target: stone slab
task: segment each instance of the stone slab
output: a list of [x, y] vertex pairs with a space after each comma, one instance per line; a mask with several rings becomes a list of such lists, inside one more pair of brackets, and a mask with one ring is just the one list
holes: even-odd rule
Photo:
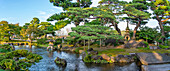
[[160, 64], [156, 65], [142, 65], [141, 67], [142, 71], [170, 71], [170, 64]]
[[156, 53], [136, 53], [137, 57], [141, 62], [143, 65], [147, 65], [156, 64], [161, 64], [170, 63], [170, 56], [164, 54]]

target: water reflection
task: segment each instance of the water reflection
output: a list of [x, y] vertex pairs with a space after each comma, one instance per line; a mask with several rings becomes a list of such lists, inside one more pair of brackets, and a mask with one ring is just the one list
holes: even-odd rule
[[[25, 46], [21, 47], [16, 46], [16, 50], [21, 49], [25, 49], [30, 51], [30, 52], [38, 54], [42, 56], [43, 58], [43, 59], [39, 61], [41, 62], [34, 64], [36, 65], [32, 65], [29, 69], [31, 71], [137, 71], [138, 68], [137, 67], [135, 63], [121, 65], [119, 64], [88, 64], [83, 62], [81, 58], [81, 55], [73, 53], [60, 51], [54, 51], [52, 52], [46, 51], [46, 48], [37, 48], [33, 46], [32, 48], [26, 47], [28, 46], [24, 47]], [[54, 62], [54, 61], [56, 57], [59, 57], [65, 59], [67, 62], [67, 66], [64, 68], [57, 66]]]
[[51, 58], [53, 57], [53, 52], [51, 51], [49, 51], [48, 57]]

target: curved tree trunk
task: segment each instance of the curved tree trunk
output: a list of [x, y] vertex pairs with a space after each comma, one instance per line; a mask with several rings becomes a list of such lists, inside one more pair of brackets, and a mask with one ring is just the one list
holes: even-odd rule
[[115, 30], [120, 34], [118, 35], [121, 35], [121, 31], [118, 27], [117, 23], [112, 22], [112, 25], [108, 27], [114, 26]]
[[114, 25], [114, 26], [116, 30], [119, 34], [120, 36], [121, 34], [121, 30], [119, 29], [117, 24]]
[[161, 30], [162, 38], [162, 46], [164, 42], [165, 37], [164, 39], [165, 35], [165, 33], [164, 28], [161, 21], [160, 20], [159, 25]]
[[75, 22], [75, 25], [78, 26], [79, 24], [79, 22]]
[[165, 37], [164, 39], [165, 33], [164, 28], [160, 18], [158, 17], [160, 16], [156, 16], [156, 18], [159, 23], [158, 23], [160, 27], [162, 36], [163, 36], [162, 41], [162, 45], [164, 42]]
[[80, 1], [81, 0], [77, 0], [78, 4]]
[[131, 39], [135, 40], [136, 39], [135, 35], [136, 37], [136, 32], [139, 27], [141, 23], [141, 22], [140, 20], [134, 29], [133, 34], [133, 38]]

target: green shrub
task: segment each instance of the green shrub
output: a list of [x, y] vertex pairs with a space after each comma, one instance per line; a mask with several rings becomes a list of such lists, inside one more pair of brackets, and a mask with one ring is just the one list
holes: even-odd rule
[[4, 58], [5, 60], [5, 56], [0, 56], [0, 63]]
[[92, 62], [91, 57], [91, 55], [86, 55], [83, 60], [84, 62], [88, 63]]
[[18, 50], [14, 51], [6, 53], [6, 58], [21, 57], [24, 57], [28, 55], [28, 50]]
[[144, 44], [148, 46], [149, 46], [149, 43], [145, 41], [143, 41]]
[[59, 38], [55, 40], [54, 45], [57, 45], [62, 43], [62, 39], [60, 38]]
[[1, 65], [2, 69], [6, 70], [4, 69], [15, 70], [16, 70], [17, 66], [16, 67], [16, 62], [14, 60], [10, 59], [4, 59], [0, 62], [0, 67]]
[[35, 54], [29, 53], [29, 55], [25, 57], [28, 59], [31, 59], [35, 62], [40, 62], [38, 61], [42, 59], [42, 56]]
[[95, 63], [109, 63], [105, 60], [103, 60], [97, 59], [99, 60], [92, 60], [94, 64]]
[[39, 44], [48, 44], [48, 42], [45, 42], [49, 39], [43, 38], [42, 39], [38, 39], [37, 42]]
[[163, 49], [168, 48], [170, 47], [170, 46], [159, 45], [159, 47]]
[[5, 45], [0, 45], [1, 50], [2, 49], [5, 49], [9, 51], [12, 50], [12, 46], [11, 46], [7, 44], [3, 44]]
[[[15, 50], [17, 51], [7, 52], [4, 57], [4, 55], [0, 55], [0, 67], [2, 67], [2, 69], [6, 70], [6, 69], [14, 71], [13, 70], [19, 71], [17, 70], [28, 70], [28, 66], [29, 67], [33, 64], [31, 63], [35, 64], [35, 62], [40, 62], [38, 61], [42, 59], [42, 56], [35, 54], [34, 54], [30, 52], [27, 51], [29, 50]], [[14, 61], [13, 58], [15, 57], [19, 58], [20, 57], [26, 57], [23, 59], [21, 59]]]
[[0, 52], [3, 53], [9, 52], [9, 50], [4, 49], [0, 48]]
[[74, 52], [79, 53], [79, 50], [83, 50], [84, 49], [79, 47], [74, 50], [76, 51]]

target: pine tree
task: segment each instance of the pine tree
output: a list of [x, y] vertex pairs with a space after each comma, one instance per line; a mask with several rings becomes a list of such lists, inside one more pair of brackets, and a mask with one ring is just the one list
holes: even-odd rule
[[143, 25], [147, 23], [147, 21], [145, 21], [149, 19], [151, 14], [145, 11], [148, 9], [148, 8], [146, 0], [134, 0], [128, 4], [127, 3], [124, 7], [124, 13], [128, 15], [128, 16], [131, 20], [131, 24], [135, 24], [137, 26], [134, 28], [133, 35], [133, 39], [135, 39], [136, 32], [137, 30], [140, 26], [141, 25]]
[[60, 7], [64, 8], [62, 9], [65, 10], [70, 7], [79, 7], [83, 8], [90, 7], [91, 3], [92, 4], [91, 0], [77, 0], [76, 2], [72, 2], [72, 0], [48, 0], [52, 3], [53, 3], [54, 6]]
[[153, 10], [154, 14], [153, 12], [154, 17], [153, 18], [157, 20], [160, 28], [161, 29], [162, 37], [162, 45], [164, 42], [165, 37], [165, 33], [164, 29], [163, 24], [168, 23], [170, 22], [168, 21], [162, 22], [163, 19], [168, 19], [165, 17], [169, 17], [170, 15], [170, 2], [167, 0], [157, 0], [153, 1], [155, 0], [149, 0], [151, 1], [150, 6], [151, 6], [151, 10]]
[[73, 32], [71, 32], [68, 34], [72, 37], [75, 37], [75, 40], [78, 41], [85, 40], [83, 41], [88, 40], [88, 46], [89, 44], [90, 46], [90, 42], [89, 41], [92, 40], [100, 40], [100, 45], [101, 47], [101, 43], [103, 39], [108, 38], [113, 38], [118, 40], [122, 39], [122, 37], [118, 35], [117, 35], [111, 31], [110, 32], [111, 28], [109, 27], [98, 25], [82, 25], [84, 26], [80, 26], [74, 27], [72, 28]]
[[122, 18], [118, 16], [121, 16], [123, 14], [121, 10], [123, 9], [123, 5], [127, 4], [126, 3], [125, 1], [113, 0], [102, 0], [98, 3], [100, 4], [99, 7], [102, 8], [106, 9], [108, 11], [109, 9], [112, 13], [112, 16], [116, 17], [115, 18], [115, 20], [111, 20], [112, 25], [109, 26], [114, 26], [115, 30], [120, 34], [118, 35], [121, 35], [121, 31], [118, 27], [119, 20], [120, 21], [122, 21], [118, 19]]

